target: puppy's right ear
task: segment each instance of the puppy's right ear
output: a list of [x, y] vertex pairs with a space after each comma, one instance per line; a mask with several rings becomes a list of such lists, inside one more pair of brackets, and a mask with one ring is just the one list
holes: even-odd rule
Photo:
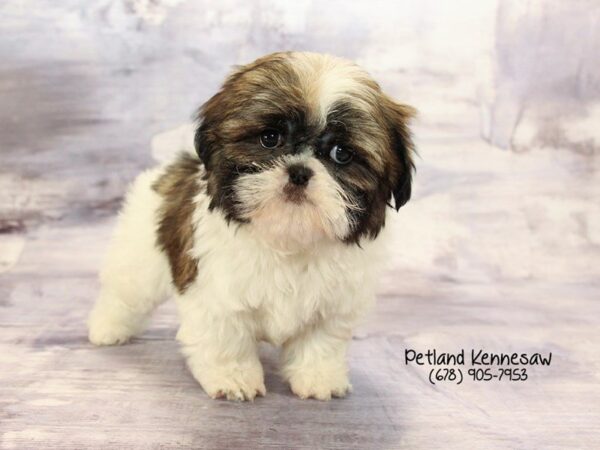
[[210, 171], [213, 165], [212, 162], [213, 156], [217, 146], [218, 138], [217, 140], [218, 125], [223, 119], [223, 114], [228, 108], [224, 87], [199, 108], [197, 119], [198, 126], [195, 134], [194, 143], [196, 152], [203, 163], [207, 171]]
[[203, 163], [206, 169], [209, 170], [209, 165], [210, 145], [208, 140], [208, 136], [207, 127], [205, 123], [201, 122], [197, 128], [194, 139], [194, 144], [196, 152], [198, 156]]
[[236, 66], [226, 79], [218, 92], [205, 103], [200, 108], [197, 115], [197, 121], [198, 125], [194, 140], [195, 149], [199, 157], [202, 161], [207, 171], [210, 171], [213, 166], [213, 161], [214, 155], [217, 150], [220, 141], [219, 132], [220, 125], [229, 117], [230, 112], [234, 110], [240, 99], [234, 95], [232, 87], [236, 81], [248, 71], [251, 70], [259, 64], [261, 60], [245, 66]]
[[200, 108], [197, 115], [197, 121], [198, 125], [194, 140], [195, 150], [204, 165], [206, 170], [210, 171], [213, 166], [212, 160], [219, 143], [219, 126], [228, 116], [228, 112], [233, 110], [235, 103], [235, 98], [228, 94], [232, 84], [239, 76], [241, 72], [238, 70], [231, 73], [218, 92], [214, 95], [205, 103]]

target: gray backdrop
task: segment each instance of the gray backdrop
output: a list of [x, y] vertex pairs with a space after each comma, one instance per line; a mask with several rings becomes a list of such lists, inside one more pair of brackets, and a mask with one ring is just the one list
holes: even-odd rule
[[[598, 343], [600, 339], [600, 167], [600, 4], [597, 0], [495, 1], [385, 1], [111, 0], [81, 1], [20, 0], [0, 3], [0, 448], [170, 448], [262, 447], [327, 448], [473, 447], [500, 448], [599, 447], [600, 397]], [[348, 399], [324, 404], [295, 400], [277, 377], [274, 350], [264, 349], [269, 396], [245, 406], [209, 401], [188, 374], [173, 340], [177, 325], [173, 304], [165, 305], [142, 337], [123, 348], [93, 349], [86, 341], [85, 318], [97, 292], [96, 273], [127, 184], [139, 171], [189, 145], [190, 119], [197, 107], [213, 93], [232, 65], [246, 63], [267, 52], [292, 49], [328, 52], [354, 59], [371, 73], [391, 95], [421, 111], [414, 127], [419, 154], [413, 199], [389, 225], [395, 230], [389, 263], [382, 279], [378, 307], [357, 333], [350, 352], [351, 376], [356, 391]], [[429, 385], [426, 369], [404, 365], [404, 349], [455, 351], [477, 347], [498, 352], [554, 352], [550, 368], [532, 368], [527, 383], [502, 382]]]

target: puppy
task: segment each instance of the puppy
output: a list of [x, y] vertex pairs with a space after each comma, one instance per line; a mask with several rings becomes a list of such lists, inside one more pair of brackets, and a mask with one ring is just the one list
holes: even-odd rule
[[101, 275], [101, 292], [89, 320], [89, 340], [96, 345], [121, 344], [140, 332], [153, 309], [172, 294], [178, 305], [181, 323], [177, 336], [191, 372], [210, 397], [249, 401], [266, 393], [257, 347], [259, 340], [281, 347], [281, 373], [298, 397], [325, 400], [346, 395], [351, 389], [345, 355], [353, 328], [373, 300], [380, 247], [385, 244], [382, 233], [391, 201], [396, 211], [410, 199], [414, 152], [408, 126], [413, 108], [393, 102], [370, 76], [350, 61], [315, 53], [290, 52], [271, 54], [232, 72], [218, 93], [200, 108], [195, 143], [197, 155], [182, 154], [169, 165], [142, 173], [129, 190]]

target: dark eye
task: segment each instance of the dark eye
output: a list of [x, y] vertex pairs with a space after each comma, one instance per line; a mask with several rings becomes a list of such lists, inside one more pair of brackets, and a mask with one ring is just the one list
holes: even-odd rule
[[260, 138], [260, 142], [263, 147], [269, 149], [275, 148], [280, 144], [281, 140], [281, 134], [278, 130], [274, 129], [266, 129], [261, 133]]
[[353, 152], [338, 145], [334, 145], [330, 152], [329, 157], [338, 164], [344, 165], [347, 164], [352, 160], [353, 156]]

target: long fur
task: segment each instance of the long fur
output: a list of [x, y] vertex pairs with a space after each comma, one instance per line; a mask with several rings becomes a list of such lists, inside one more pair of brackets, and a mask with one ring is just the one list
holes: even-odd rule
[[[281, 373], [299, 397], [323, 399], [344, 395], [351, 389], [345, 357], [352, 330], [374, 299], [376, 274], [386, 238], [381, 234], [392, 195], [398, 208], [410, 198], [412, 144], [407, 127], [409, 110], [390, 101], [364, 71], [347, 61], [316, 54], [290, 53], [270, 55], [236, 71], [226, 82], [222, 90], [203, 107], [196, 141], [201, 160], [182, 154], [171, 164], [141, 174], [130, 188], [101, 274], [102, 290], [89, 319], [89, 339], [98, 346], [123, 343], [142, 330], [147, 317], [158, 304], [174, 294], [182, 323], [177, 336], [191, 372], [210, 396], [249, 401], [266, 392], [256, 344], [262, 340], [281, 347]], [[276, 149], [265, 150], [256, 137], [265, 126], [280, 126], [287, 141]], [[332, 163], [328, 154], [335, 141], [352, 147], [356, 161], [343, 167]], [[287, 171], [292, 165], [304, 167], [312, 176], [305, 186], [292, 185]]]

